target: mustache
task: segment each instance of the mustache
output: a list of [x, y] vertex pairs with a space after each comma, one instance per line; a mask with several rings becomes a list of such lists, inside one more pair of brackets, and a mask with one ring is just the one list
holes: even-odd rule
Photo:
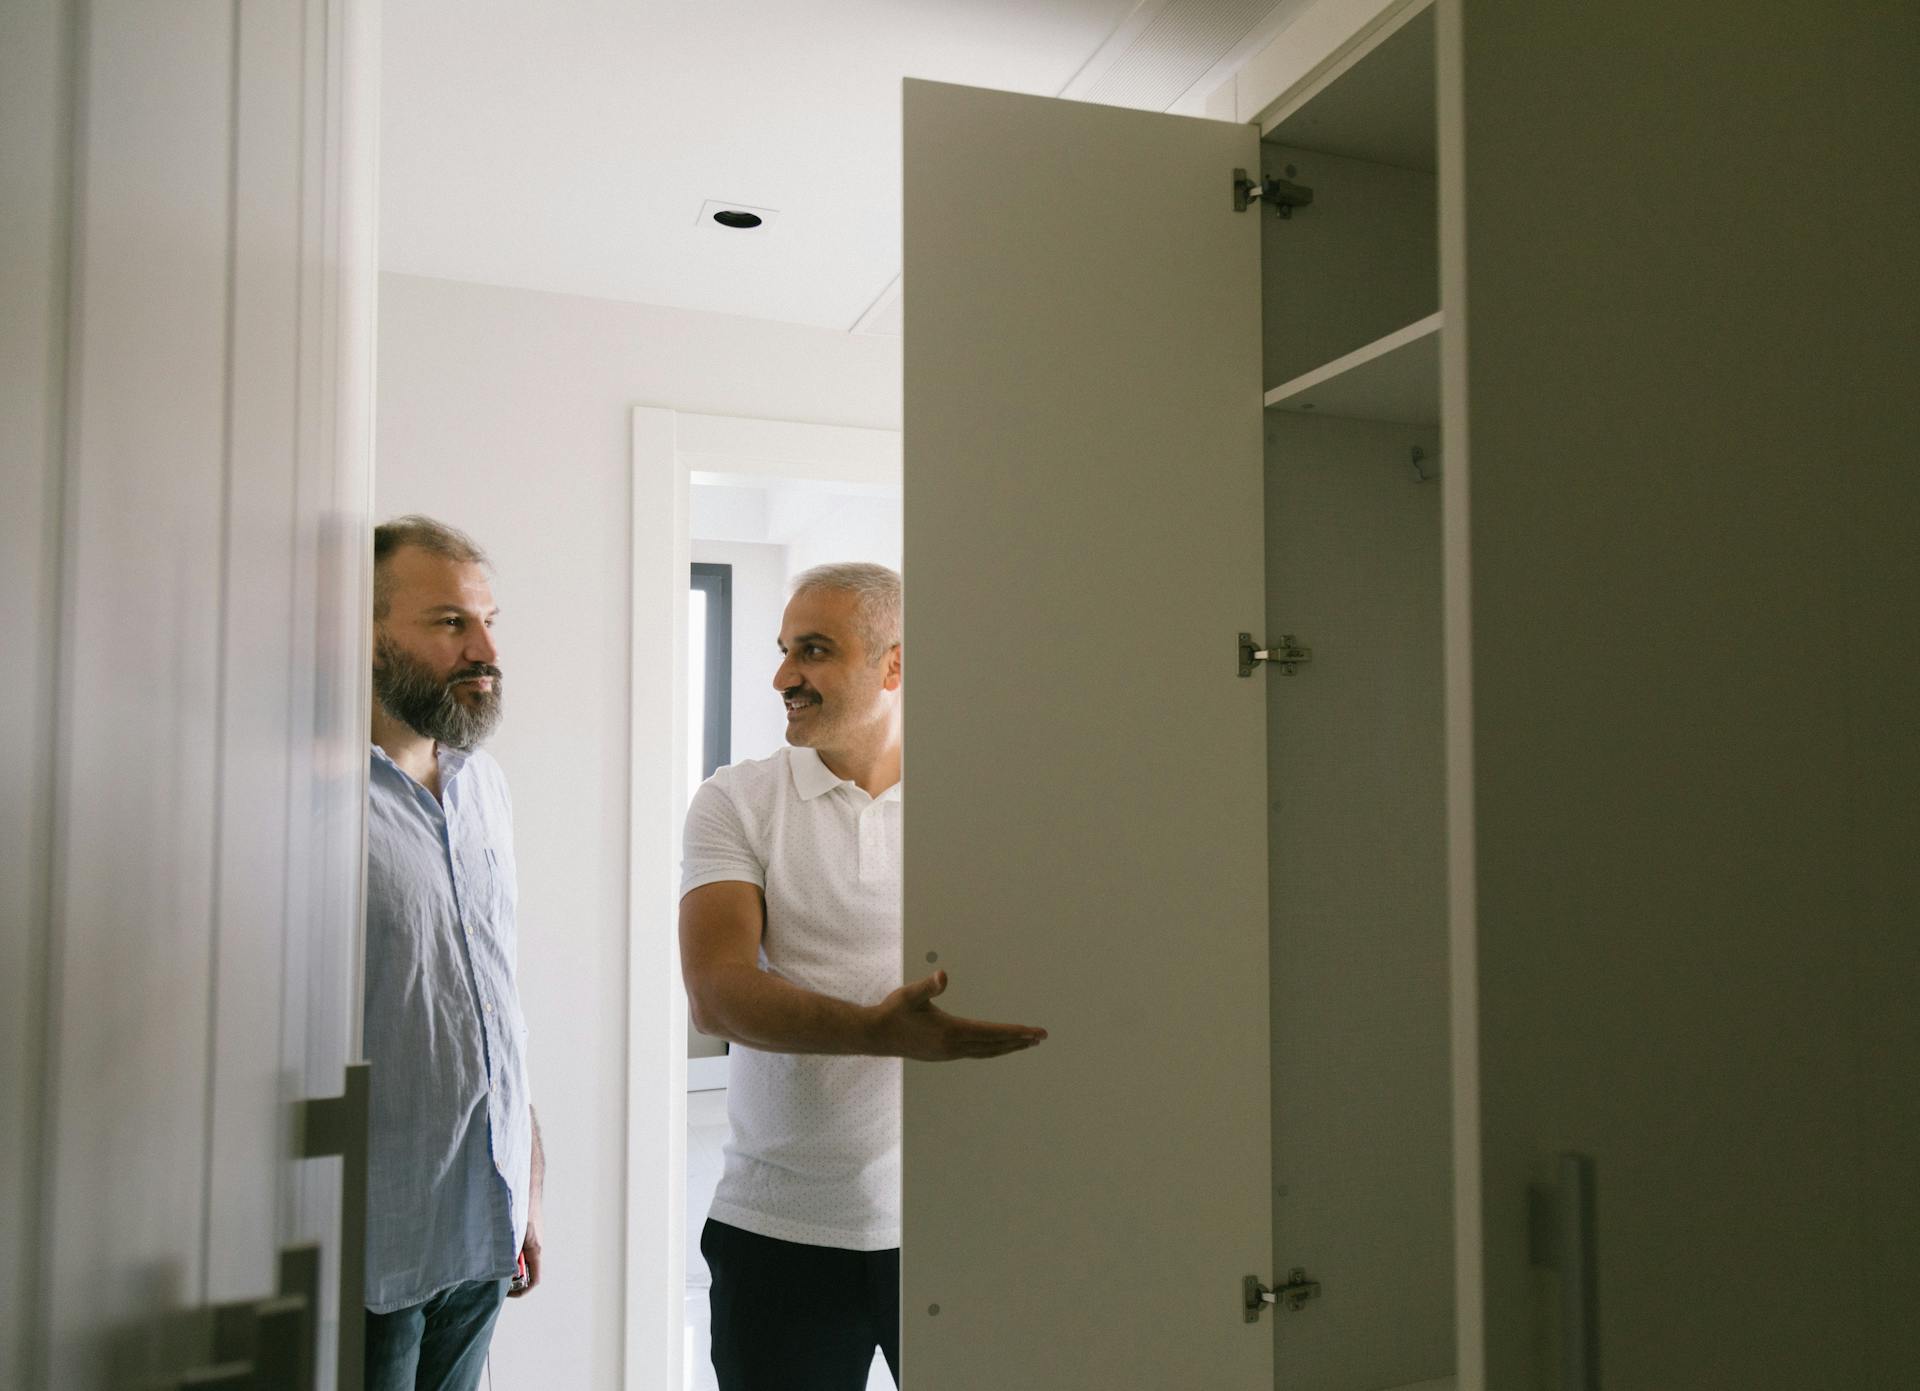
[[797, 685], [779, 691], [782, 701], [803, 697], [814, 703], [821, 703], [821, 698], [819, 694]]
[[497, 666], [486, 663], [475, 663], [454, 673], [447, 679], [449, 684], [480, 677], [501, 678], [503, 673]]

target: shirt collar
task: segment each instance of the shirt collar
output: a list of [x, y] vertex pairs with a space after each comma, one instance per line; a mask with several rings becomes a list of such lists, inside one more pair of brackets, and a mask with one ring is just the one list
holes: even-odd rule
[[[851, 781], [841, 779], [830, 770], [814, 748], [795, 746], [790, 749], [790, 769], [795, 792], [804, 801], [810, 801], [842, 785], [855, 786]], [[895, 784], [877, 797], [870, 799], [876, 803], [903, 800], [903, 781]]]
[[[459, 750], [443, 744], [436, 744], [436, 754], [444, 785], [450, 782], [465, 765], [472, 755], [472, 750]], [[383, 763], [403, 778], [408, 777], [387, 752], [376, 743], [370, 743], [370, 752], [376, 764]]]
[[790, 753], [790, 770], [796, 794], [804, 801], [811, 801], [840, 785], [841, 781], [823, 762], [815, 749], [795, 746]]

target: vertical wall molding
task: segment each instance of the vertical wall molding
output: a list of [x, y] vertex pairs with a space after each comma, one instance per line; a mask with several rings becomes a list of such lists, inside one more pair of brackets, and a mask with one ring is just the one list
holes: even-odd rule
[[83, 15], [71, 0], [22, 0], [0, 17], [0, 124], [9, 134], [0, 151], [0, 241], [10, 253], [0, 265], [0, 337], [9, 369], [0, 383], [0, 434], [10, 442], [9, 507], [0, 522], [5, 552], [0, 571], [0, 634], [10, 658], [0, 676], [0, 783], [10, 790], [0, 812], [0, 1052], [0, 1188], [7, 1200], [0, 1218], [0, 1382], [36, 1386], [44, 1380], [45, 1291], [35, 1272], [43, 1248], [49, 980], [55, 771], [60, 683], [61, 579], [65, 555], [64, 493], [74, 184], [76, 89], [74, 59]]

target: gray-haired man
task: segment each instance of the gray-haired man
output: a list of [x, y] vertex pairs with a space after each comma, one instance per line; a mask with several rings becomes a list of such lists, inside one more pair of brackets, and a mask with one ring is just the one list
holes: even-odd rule
[[[367, 1391], [470, 1391], [478, 1385], [502, 1298], [539, 1282], [542, 1151], [528, 1095], [523, 1020], [515, 981], [517, 892], [508, 788], [498, 764], [478, 749], [501, 717], [501, 677], [492, 630], [496, 616], [485, 557], [469, 537], [432, 519], [413, 515], [376, 528], [372, 742], [369, 790], [365, 1048], [372, 1066], [367, 1298]], [[522, 1262], [526, 1277], [509, 1291]]]
[[900, 1059], [987, 1058], [1035, 1046], [1045, 1030], [957, 1018], [931, 1003], [946, 987], [945, 972], [902, 986], [900, 892], [903, 648], [900, 576], [880, 565], [848, 564], [815, 568], [800, 576], [783, 618], [774, 684], [787, 709], [787, 750], [721, 770], [698, 791], [688, 813], [680, 929], [684, 972], [696, 1028], [733, 1042], [726, 1166], [701, 1243], [712, 1274], [713, 1361], [722, 1391], [859, 1391], [878, 1345], [898, 1381]]

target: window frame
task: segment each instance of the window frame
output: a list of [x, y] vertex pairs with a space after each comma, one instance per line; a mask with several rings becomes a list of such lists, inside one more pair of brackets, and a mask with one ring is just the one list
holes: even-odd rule
[[731, 761], [731, 576], [732, 565], [707, 562], [691, 562], [689, 588], [706, 592], [706, 637], [703, 681], [704, 707], [702, 764], [704, 780]]

